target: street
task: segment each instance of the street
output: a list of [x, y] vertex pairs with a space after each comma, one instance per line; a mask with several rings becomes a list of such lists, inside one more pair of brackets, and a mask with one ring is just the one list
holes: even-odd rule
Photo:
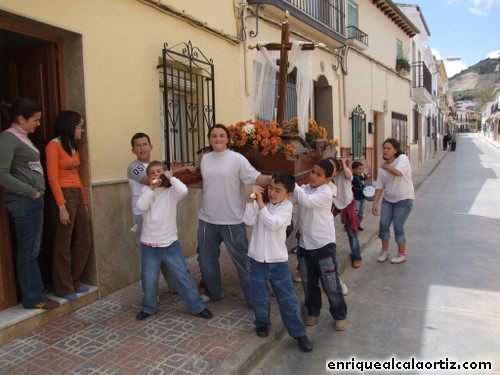
[[[381, 241], [376, 239], [363, 249], [363, 267], [359, 269], [347, 268], [341, 277], [350, 289], [347, 300], [349, 328], [343, 332], [334, 331], [334, 322], [328, 312], [328, 301], [323, 297], [323, 307], [318, 325], [308, 328], [308, 335], [314, 346], [312, 354], [298, 351], [296, 341], [286, 336], [277, 348], [253, 371], [252, 375], [275, 374], [342, 374], [346, 373], [395, 374], [432, 374], [447, 373], [482, 374], [500, 373], [500, 150], [476, 134], [461, 134], [455, 152], [449, 152], [417, 191], [414, 207], [406, 224], [408, 259], [404, 264], [376, 263]], [[361, 372], [361, 367], [375, 366], [377, 360], [381, 369]], [[396, 245], [391, 238], [391, 256], [396, 255]], [[344, 370], [328, 371], [328, 362], [331, 369], [344, 365]], [[389, 371], [387, 366], [406, 366]], [[480, 366], [490, 365], [490, 369], [479, 371]], [[365, 216], [372, 215], [366, 210]]]

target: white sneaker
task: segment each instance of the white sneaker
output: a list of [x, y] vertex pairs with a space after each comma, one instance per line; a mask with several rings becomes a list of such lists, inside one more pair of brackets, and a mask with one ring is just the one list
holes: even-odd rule
[[[210, 297], [205, 294], [201, 294], [201, 299], [202, 297], [203, 302], [210, 302], [215, 301], [210, 298]], [[222, 294], [221, 299], [223, 299], [224, 298], [224, 294]]]
[[387, 250], [381, 250], [381, 251], [377, 259], [378, 262], [384, 262], [388, 259], [389, 255], [389, 251]]
[[348, 294], [348, 289], [346, 285], [339, 276], [339, 280], [341, 287], [341, 289], [343, 296], [347, 296]]
[[406, 255], [404, 255], [398, 254], [397, 256], [391, 259], [391, 264], [398, 264], [402, 263], [406, 261]]

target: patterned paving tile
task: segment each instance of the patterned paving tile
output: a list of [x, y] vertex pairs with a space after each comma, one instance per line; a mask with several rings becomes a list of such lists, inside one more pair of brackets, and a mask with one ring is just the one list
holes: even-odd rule
[[213, 370], [221, 363], [214, 359], [197, 355], [190, 352], [187, 352], [180, 349], [174, 349], [157, 359], [157, 361], [150, 366], [139, 373], [139, 375], [163, 374], [174, 375], [207, 375], [213, 372]]
[[67, 374], [70, 375], [121, 375], [120, 373], [113, 370], [92, 362], [87, 362], [77, 368], [73, 371]]
[[85, 362], [85, 359], [72, 355], [53, 347], [50, 347], [33, 357], [17, 363], [15, 367], [14, 367], [1, 372], [5, 375], [24, 374], [35, 375], [62, 374], [66, 374], [72, 371], [77, 367]]
[[36, 340], [24, 336], [14, 340], [7, 344], [0, 347], [0, 372], [2, 373], [11, 367], [23, 361], [31, 358], [37, 355], [47, 348], [48, 345], [37, 340]]
[[142, 297], [142, 290], [139, 281], [116, 291], [106, 296], [105, 299], [112, 300], [124, 304], [129, 305], [133, 305], [140, 302]]
[[214, 317], [210, 322], [211, 326], [220, 328], [231, 331], [249, 334], [253, 333], [254, 327], [254, 315], [251, 309], [246, 309], [245, 310], [239, 309], [226, 309]]
[[84, 321], [75, 317], [66, 315], [59, 318], [28, 333], [27, 336], [50, 345], [52, 345], [60, 341], [69, 337], [75, 333], [80, 331], [87, 327], [89, 327], [92, 323]]
[[71, 315], [88, 322], [97, 323], [127, 308], [128, 305], [118, 302], [110, 300], [104, 298], [73, 312]]
[[133, 375], [137, 374], [148, 367], [160, 357], [173, 348], [157, 343], [153, 344], [148, 340], [135, 336], [131, 336], [122, 341], [119, 346], [116, 346], [93, 358], [92, 362], [102, 365], [102, 366], [118, 372], [124, 375]]
[[[139, 309], [135, 307], [128, 307], [120, 311], [115, 314], [110, 316], [99, 323], [100, 325], [112, 328], [129, 334], [133, 334], [144, 327], [145, 323], [144, 321], [137, 321], [135, 317], [139, 311]], [[152, 320], [159, 318], [155, 315], [147, 319]]]
[[240, 333], [209, 326], [206, 326], [196, 332], [181, 343], [176, 347], [194, 353], [220, 360], [222, 361], [234, 351], [238, 349], [250, 336]]
[[126, 338], [126, 333], [107, 327], [101, 326], [96, 324], [89, 327], [60, 342], [55, 345], [58, 348], [67, 352], [68, 353], [80, 356], [84, 358], [90, 359], [118, 344]]
[[184, 340], [192, 334], [202, 328], [204, 324], [200, 319], [196, 320], [193, 318], [184, 318], [168, 316], [165, 316], [160, 319], [149, 321], [149, 318], [146, 326], [141, 330], [136, 333], [136, 335], [154, 342], [170, 346], [175, 346]]

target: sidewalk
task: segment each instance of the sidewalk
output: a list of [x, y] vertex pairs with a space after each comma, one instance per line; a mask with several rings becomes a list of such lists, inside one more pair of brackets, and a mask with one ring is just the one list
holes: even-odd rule
[[[211, 321], [191, 316], [177, 294], [169, 294], [165, 281], [160, 281], [160, 304], [158, 313], [144, 321], [135, 321], [135, 315], [140, 310], [141, 292], [140, 283], [134, 283], [72, 313], [66, 315], [0, 347], [0, 373], [5, 375], [16, 374], [44, 375], [49, 374], [105, 374], [109, 375], [158, 374], [208, 374], [221, 375], [249, 373], [287, 334], [282, 324], [276, 304], [273, 299], [271, 312], [273, 325], [267, 339], [258, 338], [254, 332], [253, 313], [246, 303], [240, 290], [235, 268], [225, 251], [221, 253], [221, 266], [225, 298], [219, 302], [207, 304], [214, 316]], [[350, 265], [350, 251], [346, 234], [336, 217], [337, 253], [340, 272]], [[371, 214], [371, 201], [365, 205], [364, 231], [359, 234], [361, 248], [376, 237], [379, 219]], [[445, 155], [447, 151], [438, 151], [435, 156], [413, 173], [415, 188], [419, 187]], [[198, 266], [195, 256], [187, 259], [191, 271], [196, 280], [200, 279]], [[289, 337], [291, 350], [297, 351], [297, 355], [308, 355], [300, 352], [294, 340]], [[290, 254], [290, 265], [292, 270], [296, 270], [296, 256]], [[300, 284], [295, 284], [297, 291], [303, 300]], [[355, 272], [364, 272], [362, 268]]]

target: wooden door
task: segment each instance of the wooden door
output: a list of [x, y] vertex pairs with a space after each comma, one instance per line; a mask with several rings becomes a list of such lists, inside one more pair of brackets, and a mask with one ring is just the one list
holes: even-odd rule
[[[19, 97], [28, 97], [38, 102], [43, 107], [41, 125], [30, 138], [41, 153], [42, 163], [45, 167], [45, 145], [55, 136], [54, 121], [56, 116], [61, 109], [60, 71], [59, 64], [59, 47], [57, 43], [48, 42], [18, 49], [3, 50], [3, 66], [5, 70], [6, 84], [8, 91], [8, 98], [10, 103]], [[12, 256], [12, 244], [8, 222], [8, 215], [3, 205], [3, 194], [0, 190], [0, 228], [2, 235], [0, 242], [0, 253], [2, 257], [0, 261], [0, 276], [2, 276], [2, 283], [0, 287], [0, 310], [18, 303], [10, 297], [9, 302], [2, 301], [3, 296], [16, 296], [16, 290], [15, 283], [11, 281], [3, 283], [3, 278], [15, 273]], [[52, 235], [52, 221], [49, 215], [49, 210], [46, 209], [42, 242], [42, 248], [39, 258], [42, 275], [46, 283], [51, 283]], [[47, 193], [46, 206], [49, 198]]]

